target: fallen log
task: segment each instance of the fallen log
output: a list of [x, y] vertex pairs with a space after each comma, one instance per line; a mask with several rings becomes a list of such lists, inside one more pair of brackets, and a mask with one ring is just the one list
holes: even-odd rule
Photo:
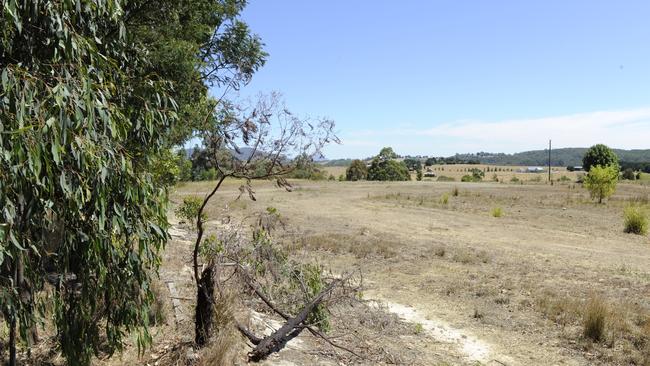
[[283, 348], [287, 342], [299, 335], [301, 331], [307, 327], [305, 322], [309, 315], [342, 280], [343, 279], [339, 279], [332, 282], [306, 305], [297, 316], [288, 319], [286, 323], [280, 328], [270, 335], [261, 340], [257, 345], [248, 355], [250, 361], [256, 362], [262, 360], [272, 353], [277, 352]]

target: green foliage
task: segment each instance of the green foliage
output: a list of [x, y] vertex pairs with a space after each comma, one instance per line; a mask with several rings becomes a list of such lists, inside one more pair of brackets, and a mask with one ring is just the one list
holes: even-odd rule
[[446, 205], [449, 203], [449, 194], [446, 193], [441, 196], [440, 201], [441, 204]]
[[398, 155], [389, 147], [385, 147], [380, 151], [379, 155], [374, 158], [368, 171], [368, 180], [379, 181], [407, 181], [411, 179], [409, 171], [406, 165], [402, 162], [394, 160]]
[[398, 155], [395, 153], [391, 147], [385, 147], [380, 150], [380, 151], [377, 157], [378, 158], [382, 160], [386, 160], [397, 159]]
[[422, 169], [418, 169], [416, 173], [416, 180], [418, 181], [422, 181], [423, 175]]
[[513, 176], [510, 180], [510, 182], [515, 183], [521, 182], [520, 181], [520, 180], [517, 176]]
[[351, 162], [350, 166], [346, 170], [346, 180], [350, 181], [354, 181], [363, 180], [367, 179], [368, 174], [368, 170], [365, 163], [360, 160], [356, 159]]
[[602, 203], [603, 199], [607, 198], [612, 195], [615, 191], [618, 178], [618, 169], [614, 166], [606, 166], [596, 165], [591, 168], [588, 174], [584, 177], [583, 184], [585, 188], [589, 191], [592, 199], [597, 199], [599, 203]]
[[485, 172], [477, 168], [473, 168], [469, 171], [472, 173], [472, 178], [477, 182], [482, 180], [485, 176]]
[[647, 235], [648, 231], [648, 214], [646, 210], [641, 207], [633, 205], [627, 206], [624, 211], [624, 233], [631, 233], [639, 235]]
[[178, 168], [178, 181], [183, 182], [192, 181], [192, 163], [187, 157], [185, 151], [181, 149], [177, 153], [176, 163]]
[[173, 153], [171, 149], [164, 149], [152, 158], [150, 170], [153, 176], [154, 181], [158, 185], [164, 187], [174, 186], [180, 179], [181, 167], [178, 155]]
[[[130, 29], [135, 19], [125, 15], [137, 2], [124, 4], [115, 0], [96, 2], [3, 0], [0, 8], [4, 19], [0, 35], [0, 221], [5, 239], [0, 248], [0, 297], [5, 320], [17, 319], [21, 336], [26, 343], [28, 330], [43, 318], [38, 309], [47, 306], [51, 309], [60, 349], [70, 365], [87, 365], [100, 348], [109, 353], [120, 349], [127, 334], [136, 332], [138, 346], [143, 347], [150, 341], [148, 311], [153, 300], [151, 273], [155, 273], [160, 263], [159, 252], [167, 240], [167, 196], [163, 185], [171, 180], [166, 173], [157, 173], [158, 159], [167, 155], [168, 134], [177, 119], [172, 83], [153, 71], [149, 51]], [[45, 278], [53, 278], [56, 285], [46, 296], [42, 296]]]
[[403, 161], [409, 170], [417, 171], [422, 169], [422, 165], [421, 161], [417, 159], [407, 158], [408, 159], [404, 159]]
[[491, 215], [496, 218], [502, 217], [503, 215], [503, 211], [501, 207], [493, 207], [491, 211]]
[[636, 180], [636, 175], [632, 168], [627, 168], [623, 171], [622, 175], [622, 179], [629, 180]]
[[[305, 301], [311, 300], [325, 288], [325, 283], [322, 277], [323, 271], [321, 266], [314, 264], [304, 264], [299, 266], [299, 270], [295, 278], [301, 283], [305, 285]], [[330, 330], [330, 325], [329, 314], [326, 305], [321, 303], [310, 313], [307, 319], [307, 323], [314, 324], [319, 327], [322, 331], [326, 332]]]
[[294, 165], [292, 171], [286, 175], [289, 178], [301, 179], [316, 180], [323, 180], [327, 179], [326, 172], [322, 170], [315, 164], [311, 158], [305, 155], [302, 155], [295, 159], [293, 163]]
[[[203, 199], [199, 197], [195, 196], [190, 196], [183, 199], [183, 203], [176, 208], [174, 212], [177, 217], [186, 221], [187, 222], [194, 223], [197, 219], [198, 214], [201, 207], [203, 203]], [[205, 216], [202, 216], [201, 220], [205, 220]]]
[[589, 148], [585, 154], [583, 158], [582, 163], [583, 168], [586, 172], [590, 171], [592, 167], [599, 166], [603, 167], [612, 166], [617, 170], [619, 169], [618, 158], [616, 154], [608, 147], [602, 144], [598, 144]]
[[410, 175], [408, 169], [403, 162], [399, 162], [395, 160], [384, 160], [374, 159], [368, 171], [368, 180], [383, 181], [406, 181], [410, 180]]
[[125, 19], [125, 29], [136, 44], [147, 50], [148, 72], [172, 83], [173, 88], [172, 95], [178, 106], [178, 114], [183, 123], [175, 124], [169, 134], [168, 145], [182, 145], [207, 122], [206, 117], [217, 102], [208, 98], [208, 88], [212, 86], [237, 89], [250, 80], [252, 76], [265, 62], [268, 55], [264, 52], [262, 43], [258, 36], [254, 35], [245, 23], [241, 21], [240, 15], [246, 5], [246, 1], [238, 0], [195, 0], [190, 3], [168, 0], [155, 1], [135, 0], [122, 3]]

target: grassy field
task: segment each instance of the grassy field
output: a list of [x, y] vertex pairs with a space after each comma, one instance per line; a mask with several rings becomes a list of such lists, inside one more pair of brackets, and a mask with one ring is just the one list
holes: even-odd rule
[[[453, 360], [451, 364], [496, 361], [511, 365], [539, 365], [650, 364], [650, 301], [648, 285], [650, 278], [650, 238], [623, 232], [623, 209], [631, 203], [648, 206], [650, 187], [638, 184], [619, 184], [617, 192], [605, 205], [592, 204], [587, 192], [575, 184], [523, 184], [436, 182], [317, 182], [295, 181], [293, 193], [279, 190], [266, 181], [255, 184], [257, 201], [234, 200], [239, 182], [230, 182], [209, 208], [209, 217], [217, 218], [226, 214], [234, 218], [242, 218], [271, 206], [277, 208], [288, 225], [279, 235], [293, 257], [316, 259], [335, 273], [356, 267], [362, 268], [366, 282], [365, 298], [385, 301], [390, 311], [413, 323], [417, 329], [430, 325], [425, 335], [402, 338], [400, 347], [426, 348]], [[177, 188], [172, 200], [177, 203], [186, 195], [206, 195], [210, 182], [186, 184]], [[441, 341], [436, 335], [448, 328], [460, 334], [459, 339], [472, 340], [480, 353], [467, 344]], [[432, 352], [413, 355], [406, 363], [439, 364], [428, 360]], [[603, 326], [598, 336], [590, 338], [584, 327], [594, 321]], [[458, 175], [464, 173], [446, 168], [445, 173]]]

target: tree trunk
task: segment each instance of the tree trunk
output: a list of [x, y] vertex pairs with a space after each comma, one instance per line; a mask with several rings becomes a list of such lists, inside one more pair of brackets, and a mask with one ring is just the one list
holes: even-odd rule
[[10, 323], [9, 346], [9, 361], [8, 365], [11, 366], [16, 366], [16, 320], [15, 315], [13, 318], [12, 316]]
[[202, 273], [197, 288], [197, 300], [195, 312], [195, 343], [199, 348], [205, 346], [212, 336], [213, 332], [214, 300], [214, 291], [215, 287], [214, 270], [213, 266], [208, 266]]

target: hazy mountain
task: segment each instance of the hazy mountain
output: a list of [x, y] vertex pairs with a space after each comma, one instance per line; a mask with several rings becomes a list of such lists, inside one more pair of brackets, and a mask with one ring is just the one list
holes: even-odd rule
[[[548, 161], [548, 150], [535, 150], [511, 154], [482, 152], [474, 154], [457, 154], [456, 156], [462, 159], [477, 159], [483, 164], [506, 165], [540, 166], [547, 165]], [[552, 165], [557, 166], [582, 165], [582, 157], [589, 148], [561, 148], [559, 149], [553, 149], [551, 155], [551, 161]], [[618, 156], [620, 161], [631, 162], [650, 162], [650, 149], [642, 150], [634, 150], [612, 149]]]

